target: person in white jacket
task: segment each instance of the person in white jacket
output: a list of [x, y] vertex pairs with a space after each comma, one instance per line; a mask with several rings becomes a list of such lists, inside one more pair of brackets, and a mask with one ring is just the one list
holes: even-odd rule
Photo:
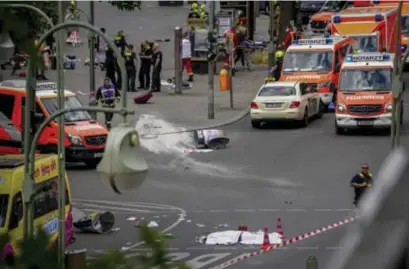
[[182, 60], [183, 58], [182, 70], [186, 69], [186, 71], [189, 77], [188, 81], [191, 82], [193, 81], [193, 75], [191, 63], [191, 43], [189, 39], [189, 35], [187, 31], [183, 34], [182, 45]]

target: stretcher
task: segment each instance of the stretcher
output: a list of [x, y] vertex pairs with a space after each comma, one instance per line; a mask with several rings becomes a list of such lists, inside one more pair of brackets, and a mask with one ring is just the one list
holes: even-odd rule
[[236, 50], [240, 48], [243, 52], [245, 65], [248, 70], [251, 71], [253, 66], [252, 61], [254, 56], [258, 50], [263, 50], [267, 48], [267, 42], [261, 41], [245, 41], [240, 43], [240, 45], [236, 47]]

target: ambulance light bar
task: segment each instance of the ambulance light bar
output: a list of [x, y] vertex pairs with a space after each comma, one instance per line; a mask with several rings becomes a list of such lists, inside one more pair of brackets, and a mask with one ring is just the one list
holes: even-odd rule
[[385, 61], [390, 61], [391, 59], [390, 55], [388, 54], [374, 54], [370, 55], [348, 55], [345, 59], [346, 62], [361, 62], [376, 61], [380, 62]]
[[381, 14], [376, 14], [375, 17], [375, 21], [378, 22], [383, 21], [383, 15]]
[[334, 40], [330, 38], [324, 38], [322, 39], [306, 39], [294, 40], [293, 43], [295, 45], [330, 45], [334, 43]]
[[341, 21], [341, 20], [340, 16], [334, 16], [333, 19], [333, 23], [340, 23]]
[[378, 0], [373, 0], [373, 4], [380, 4], [380, 1]]

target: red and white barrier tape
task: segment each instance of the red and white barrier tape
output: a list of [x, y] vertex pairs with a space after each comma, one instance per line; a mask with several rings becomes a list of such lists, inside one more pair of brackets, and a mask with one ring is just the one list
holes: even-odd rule
[[226, 268], [241, 261], [275, 249], [281, 248], [286, 246], [309, 238], [330, 230], [334, 229], [352, 222], [357, 219], [354, 217], [350, 217], [343, 220], [337, 222], [330, 225], [325, 226], [310, 232], [300, 235], [284, 241], [280, 244], [276, 244], [265, 250], [260, 249], [260, 250], [248, 254], [244, 254], [211, 268], [212, 269], [221, 269]]

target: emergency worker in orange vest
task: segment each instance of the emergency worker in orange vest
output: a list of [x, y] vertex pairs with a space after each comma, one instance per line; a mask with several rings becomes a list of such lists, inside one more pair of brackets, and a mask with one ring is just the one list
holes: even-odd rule
[[290, 25], [287, 29], [286, 35], [281, 45], [286, 49], [292, 44], [294, 40], [297, 40], [302, 38], [302, 31], [299, 29], [297, 29], [297, 30]]
[[48, 53], [47, 52], [43, 44], [39, 44], [40, 34], [39, 36], [39, 33], [34, 41], [35, 48], [39, 46], [38, 53], [38, 57], [41, 58], [42, 62], [42, 63], [37, 69], [37, 79], [39, 79], [48, 80], [48, 79], [45, 75], [45, 65], [46, 63], [44, 61], [44, 53]]

